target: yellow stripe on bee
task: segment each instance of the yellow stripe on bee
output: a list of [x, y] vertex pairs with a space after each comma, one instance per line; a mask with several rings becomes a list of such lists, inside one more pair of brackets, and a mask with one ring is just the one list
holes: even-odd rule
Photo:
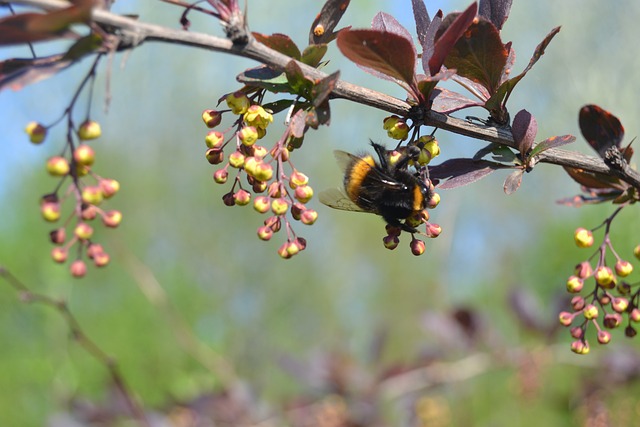
[[419, 185], [415, 185], [413, 191], [413, 208], [414, 212], [418, 212], [423, 210], [424, 206], [424, 197], [421, 191], [421, 189]]
[[375, 162], [372, 156], [369, 155], [354, 161], [347, 172], [347, 179], [345, 185], [346, 192], [350, 199], [354, 201], [358, 199], [359, 194], [362, 183], [375, 165]]

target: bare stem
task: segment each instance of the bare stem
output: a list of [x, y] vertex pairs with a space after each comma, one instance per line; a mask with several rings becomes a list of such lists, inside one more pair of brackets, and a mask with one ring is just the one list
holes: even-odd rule
[[116, 360], [103, 351], [92, 339], [88, 337], [80, 325], [76, 318], [69, 309], [67, 303], [62, 300], [57, 300], [47, 295], [33, 292], [22, 282], [5, 268], [0, 266], [0, 277], [14, 289], [18, 292], [20, 300], [25, 303], [39, 303], [50, 307], [56, 310], [63, 318], [67, 324], [73, 339], [89, 354], [100, 363], [106, 367], [113, 383], [122, 396], [131, 414], [140, 426], [145, 427], [150, 427], [150, 423], [147, 419], [142, 407], [130, 390], [117, 364]]

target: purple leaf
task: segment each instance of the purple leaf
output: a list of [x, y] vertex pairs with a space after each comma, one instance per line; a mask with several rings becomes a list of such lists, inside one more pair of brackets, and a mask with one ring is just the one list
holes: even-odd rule
[[267, 35], [256, 32], [252, 33], [256, 40], [268, 47], [278, 52], [297, 60], [300, 60], [301, 56], [300, 50], [290, 37], [284, 34], [276, 33], [277, 34]]
[[427, 35], [431, 22], [428, 12], [423, 0], [412, 0], [412, 7], [413, 11], [414, 19], [416, 23], [416, 31], [419, 43], [424, 47], [427, 43]]
[[512, 0], [480, 0], [478, 15], [492, 22], [498, 30], [501, 30], [504, 23], [508, 18], [510, 10], [512, 4]]
[[372, 24], [372, 29], [380, 31], [385, 32], [393, 33], [403, 37], [409, 41], [413, 46], [413, 40], [410, 32], [403, 26], [391, 15], [383, 12], [379, 12], [379, 13], [375, 15]]
[[445, 183], [438, 184], [437, 188], [444, 189], [450, 189], [466, 185], [475, 182], [497, 170], [510, 167], [501, 164], [484, 160], [475, 160], [464, 158], [457, 158], [448, 160], [439, 165], [429, 166], [429, 175], [431, 179], [435, 179], [442, 180], [447, 179]]
[[[502, 79], [500, 86], [496, 92], [492, 94], [491, 98], [487, 101], [485, 106], [489, 110], [498, 110], [504, 107], [511, 93], [517, 84], [527, 73], [540, 58], [544, 53], [546, 48], [555, 35], [560, 31], [560, 27], [556, 27], [550, 32], [536, 48], [528, 65], [519, 75], [511, 79], [506, 80]], [[505, 71], [507, 66], [505, 65]]]
[[307, 118], [307, 112], [301, 109], [300, 108], [291, 118], [289, 124], [289, 128], [292, 135], [296, 138], [302, 138], [307, 128], [306, 120]]
[[512, 132], [516, 147], [519, 151], [523, 159], [532, 147], [534, 143], [537, 132], [537, 123], [534, 117], [528, 111], [523, 109], [518, 112], [515, 117], [512, 124]]
[[624, 136], [624, 129], [619, 119], [609, 112], [596, 105], [586, 105], [580, 110], [579, 117], [579, 125], [583, 136], [594, 150], [603, 158], [607, 149], [613, 146], [620, 148], [621, 142]]
[[333, 31], [337, 25], [349, 5], [350, 0], [327, 0], [321, 10], [312, 24], [309, 35], [309, 45], [328, 43], [334, 39], [335, 39], [338, 33]]
[[[456, 15], [452, 14], [448, 16], [456, 16], [451, 18], [452, 22], [448, 26], [437, 38], [434, 45], [434, 50], [433, 54], [429, 60], [429, 73], [433, 75], [439, 72], [446, 59], [463, 34], [464, 34], [472, 23], [476, 16], [477, 10], [477, 3], [473, 2], [464, 12]], [[454, 66], [448, 66], [448, 68], [458, 68]]]
[[429, 27], [425, 36], [425, 41], [422, 45], [423, 52], [422, 53], [422, 63], [423, 71], [428, 74], [431, 74], [429, 64], [429, 62], [433, 56], [435, 48], [435, 36], [439, 29], [443, 19], [443, 15], [442, 10], [438, 10], [431, 23]]
[[455, 68], [458, 74], [484, 86], [490, 94], [495, 93], [499, 86], [503, 70], [507, 61], [508, 52], [501, 40], [498, 29], [490, 22], [481, 18], [469, 26], [460, 39], [456, 43], [444, 60], [444, 65], [448, 68]]
[[454, 92], [441, 88], [435, 88], [432, 92], [431, 98], [433, 102], [432, 108], [433, 110], [444, 114], [448, 114], [462, 109], [477, 106], [481, 106], [485, 105], [481, 102], [470, 99], [456, 92]]
[[313, 105], [316, 107], [320, 106], [327, 98], [333, 90], [339, 78], [340, 73], [341, 72], [337, 71], [316, 83], [311, 91], [312, 101]]
[[506, 179], [503, 186], [505, 194], [509, 195], [515, 192], [521, 186], [522, 178], [524, 173], [524, 169], [518, 168], [509, 175]]
[[413, 43], [404, 37], [394, 33], [372, 30], [350, 30], [341, 32], [337, 39], [338, 47], [345, 56], [366, 70], [370, 69], [383, 74], [389, 80], [403, 82], [410, 86], [414, 83], [416, 53]]

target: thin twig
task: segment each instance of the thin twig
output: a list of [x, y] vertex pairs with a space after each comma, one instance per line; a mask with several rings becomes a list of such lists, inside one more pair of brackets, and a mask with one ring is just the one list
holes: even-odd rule
[[[233, 45], [230, 40], [201, 33], [173, 29], [143, 22], [111, 13], [105, 10], [95, 9], [92, 15], [94, 22], [120, 29], [127, 36], [136, 40], [130, 45], [134, 47], [145, 41], [157, 41], [201, 48], [249, 58], [278, 69], [283, 69], [292, 59], [261, 44], [252, 39], [244, 46]], [[469, 122], [432, 111], [425, 113], [424, 125], [440, 128], [447, 131], [477, 139], [514, 147], [514, 142], [510, 129], [490, 127]], [[594, 172], [616, 176], [640, 190], [640, 173], [629, 167], [619, 170], [611, 168], [598, 158], [558, 149], [549, 149], [539, 156], [540, 162], [572, 167]], [[341, 98], [403, 116], [409, 116], [410, 106], [404, 101], [376, 91], [339, 80], [332, 94], [334, 98]], [[68, 7], [69, 3], [58, 0], [13, 0], [9, 3], [35, 7], [51, 11]], [[316, 80], [326, 78], [327, 74], [305, 64], [297, 63], [306, 76]]]
[[42, 294], [33, 292], [22, 282], [6, 269], [0, 266], [0, 278], [4, 279], [10, 286], [18, 292], [20, 300], [25, 303], [39, 303], [52, 308], [59, 312], [67, 324], [73, 339], [89, 354], [99, 362], [106, 367], [115, 386], [122, 396], [132, 416], [140, 426], [146, 427], [150, 427], [150, 423], [147, 419], [142, 407], [130, 390], [117, 364], [116, 360], [103, 351], [84, 331], [77, 320], [68, 307], [67, 303], [62, 300], [57, 300], [49, 296]]

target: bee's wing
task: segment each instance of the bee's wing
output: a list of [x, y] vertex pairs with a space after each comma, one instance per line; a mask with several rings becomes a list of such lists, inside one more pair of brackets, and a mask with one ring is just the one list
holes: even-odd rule
[[339, 150], [335, 150], [334, 155], [338, 164], [338, 165], [343, 173], [346, 172], [350, 165], [354, 162], [361, 159], [359, 157], [344, 151]]
[[[369, 181], [378, 183], [384, 187], [394, 189], [403, 187], [403, 184], [399, 182], [380, 168], [378, 167], [371, 167], [371, 172], [369, 172]], [[342, 171], [346, 173], [354, 162], [363, 160], [362, 158], [344, 151], [336, 150], [334, 154], [338, 164]]]
[[336, 209], [348, 211], [365, 212], [365, 211], [354, 203], [341, 189], [337, 188], [333, 188], [326, 190], [322, 191], [319, 195], [319, 201], [329, 207]]

